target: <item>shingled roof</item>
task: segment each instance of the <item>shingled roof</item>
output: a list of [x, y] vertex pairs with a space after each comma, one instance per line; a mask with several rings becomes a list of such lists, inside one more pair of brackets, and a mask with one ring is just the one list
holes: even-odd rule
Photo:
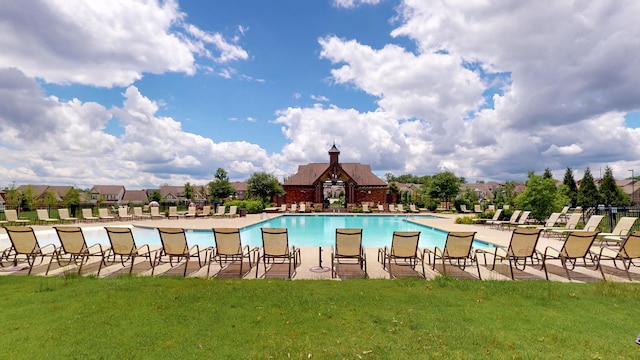
[[[325, 171], [329, 167], [329, 163], [312, 163], [305, 165], [300, 165], [298, 168], [298, 172], [286, 181], [284, 182], [283, 186], [308, 186], [313, 184]], [[371, 172], [371, 166], [358, 163], [341, 163], [340, 165], [346, 174], [350, 176], [359, 186], [385, 186], [388, 184]]]

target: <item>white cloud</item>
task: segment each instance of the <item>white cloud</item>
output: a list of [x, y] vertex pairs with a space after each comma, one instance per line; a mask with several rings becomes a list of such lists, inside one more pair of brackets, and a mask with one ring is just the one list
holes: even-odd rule
[[[64, 102], [54, 97], [44, 97], [37, 84], [16, 69], [0, 70], [0, 151], [3, 155], [2, 171], [4, 181], [20, 184], [31, 183], [68, 184], [87, 186], [95, 184], [123, 183], [130, 187], [152, 187], [164, 183], [180, 184], [189, 181], [193, 183], [204, 184], [212, 179], [218, 166], [227, 169], [231, 177], [243, 179], [248, 176], [244, 169], [273, 169], [274, 167], [265, 150], [258, 145], [245, 142], [215, 142], [211, 139], [184, 131], [180, 122], [168, 117], [157, 116], [158, 103], [142, 95], [134, 85], [126, 89], [122, 107], [107, 109], [97, 103], [80, 101], [76, 99]], [[105, 132], [109, 121], [117, 121], [124, 130], [124, 134], [118, 138]]]
[[109, 1], [53, 0], [49, 1], [31, 1], [28, 7], [19, 2], [0, 2], [0, 49], [0, 68], [20, 65], [20, 70], [30, 77], [37, 77], [51, 83], [65, 84], [76, 83], [108, 87], [117, 86], [126, 86], [141, 78], [146, 73], [182, 72], [191, 75], [197, 70], [195, 55], [203, 56], [219, 63], [246, 59], [249, 55], [241, 47], [226, 40], [221, 34], [205, 32], [185, 22], [185, 16], [180, 10], [176, 1], [170, 0], [160, 2], [152, 1], [115, 0]]
[[331, 100], [325, 96], [319, 95], [310, 95], [310, 98], [313, 100], [323, 102], [327, 102]]
[[379, 4], [382, 0], [334, 0], [333, 2], [335, 7], [342, 8], [352, 8], [357, 7], [364, 4], [371, 5], [375, 5]]

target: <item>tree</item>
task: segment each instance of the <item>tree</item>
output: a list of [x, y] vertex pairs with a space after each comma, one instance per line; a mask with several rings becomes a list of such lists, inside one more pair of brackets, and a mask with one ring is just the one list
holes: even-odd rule
[[564, 176], [563, 183], [566, 187], [566, 195], [570, 200], [570, 204], [577, 204], [577, 197], [578, 191], [576, 182], [573, 176], [573, 172], [571, 168], [567, 167], [566, 171]]
[[630, 198], [626, 195], [621, 187], [617, 185], [613, 176], [612, 170], [608, 165], [605, 169], [605, 172], [601, 182], [599, 190], [600, 198], [605, 205], [624, 206], [630, 204]]
[[21, 199], [20, 206], [26, 211], [30, 211], [35, 209], [35, 194], [33, 189], [31, 185], [28, 185], [22, 192], [20, 199]]
[[153, 201], [160, 202], [162, 198], [160, 191], [156, 189], [154, 189], [149, 196], [149, 200], [150, 202]]
[[580, 186], [578, 190], [577, 201], [577, 205], [581, 206], [586, 209], [586, 208], [593, 207], [597, 206], [600, 202], [600, 195], [596, 186], [592, 175], [589, 168], [587, 168], [580, 183]]
[[229, 181], [227, 173], [224, 169], [218, 168], [214, 177], [213, 181], [209, 182], [208, 187], [210, 199], [212, 201], [221, 201], [234, 194], [235, 194], [235, 190]]
[[261, 200], [266, 203], [271, 203], [273, 196], [281, 196], [285, 194], [285, 192], [282, 186], [274, 176], [266, 173], [260, 172], [262, 173], [254, 173], [247, 181], [248, 193], [252, 196]]
[[432, 198], [442, 199], [447, 202], [450, 202], [451, 199], [456, 197], [460, 190], [460, 185], [462, 184], [462, 180], [454, 175], [452, 172], [443, 172], [435, 175], [432, 178], [429, 194]]
[[553, 179], [553, 177], [550, 169], [548, 167], [546, 168], [545, 169], [545, 170], [543, 174], [543, 178], [548, 179]]
[[44, 199], [44, 203], [48, 209], [49, 208], [56, 207], [58, 203], [57, 195], [55, 191], [51, 189], [49, 189], [45, 192]]
[[512, 181], [507, 181], [504, 185], [498, 186], [494, 191], [494, 202], [497, 206], [501, 207], [505, 204], [509, 205], [513, 205], [517, 194], [515, 192], [516, 184]]
[[186, 199], [189, 201], [193, 201], [194, 191], [194, 189], [190, 182], [188, 182], [184, 184], [184, 191], [183, 191], [185, 199]]
[[14, 183], [13, 183], [7, 188], [5, 188], [5, 197], [6, 205], [10, 208], [15, 209], [20, 206], [21, 200], [21, 195], [16, 188]]
[[554, 179], [536, 175], [530, 171], [524, 191], [516, 197], [515, 204], [517, 208], [531, 211], [530, 216], [538, 220], [544, 220], [552, 213], [559, 210], [567, 202], [567, 198], [563, 194], [557, 190]]
[[80, 203], [80, 192], [76, 189], [72, 187], [65, 193], [62, 199], [62, 202], [63, 206], [67, 207], [71, 207], [73, 205], [79, 205]]

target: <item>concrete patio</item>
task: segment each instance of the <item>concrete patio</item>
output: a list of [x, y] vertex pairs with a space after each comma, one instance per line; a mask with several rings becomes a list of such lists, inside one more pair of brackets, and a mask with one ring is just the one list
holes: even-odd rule
[[[223, 227], [242, 228], [282, 214], [249, 214], [245, 217], [226, 218], [141, 220], [121, 222], [117, 221], [96, 223], [78, 223], [82, 227], [109, 226], [178, 227], [189, 229], [210, 229], [214, 227]], [[407, 216], [407, 220], [429, 227], [446, 231], [476, 231], [476, 239], [487, 243], [508, 246], [511, 236], [511, 231], [492, 228], [488, 226], [455, 224], [455, 219], [459, 214], [437, 214], [439, 218], [424, 218]], [[294, 279], [331, 279], [331, 246], [322, 247], [301, 247], [301, 263], [296, 270]], [[369, 278], [378, 279], [390, 278], [389, 274], [378, 260], [378, 248], [365, 248]], [[600, 271], [577, 266], [571, 281], [580, 282], [589, 282], [603, 280]], [[191, 260], [187, 276], [202, 277], [224, 275], [217, 264], [211, 264], [210, 271], [207, 275], [208, 264], [200, 268], [191, 268], [198, 263]], [[491, 271], [486, 267], [480, 266], [482, 280], [510, 280], [507, 266], [502, 266], [496, 271]], [[524, 272], [519, 272], [517, 278], [526, 279], [545, 279], [544, 272], [537, 267], [527, 266]], [[542, 252], [548, 245], [558, 249], [562, 246], [562, 239], [541, 236], [537, 248]], [[474, 278], [473, 274], [477, 275], [475, 266], [468, 267], [463, 271], [448, 266], [449, 275], [462, 278]], [[557, 265], [550, 271], [549, 278], [553, 281], [570, 281]], [[0, 269], [0, 275], [13, 275], [27, 274], [25, 269], [6, 267]], [[102, 269], [100, 276], [110, 276], [116, 272], [121, 273], [123, 268], [119, 265], [113, 265]], [[417, 268], [418, 272], [406, 271], [408, 267], [400, 267], [397, 276], [416, 276], [423, 271], [420, 263]], [[618, 272], [610, 271], [606, 278], [610, 281], [630, 281]], [[3, 228], [0, 232], [0, 249], [5, 249], [11, 245]], [[144, 260], [140, 258], [136, 263], [136, 275], [150, 275], [151, 271], [147, 262], [147, 269], [137, 270]], [[84, 266], [88, 272], [83, 271], [83, 275], [96, 273], [98, 260]], [[427, 279], [437, 276], [438, 272], [425, 265], [425, 274]], [[156, 268], [155, 274], [164, 274], [171, 269], [167, 263]], [[58, 275], [74, 270], [68, 267], [53, 270], [48, 275]], [[51, 225], [32, 225], [35, 231], [51, 229]], [[244, 277], [253, 280], [256, 275], [255, 265]], [[632, 269], [634, 281], [640, 281], [640, 273], [637, 268]], [[258, 274], [259, 279], [265, 275], [261, 264]], [[320, 268], [320, 257], [321, 256], [324, 269]], [[483, 257], [479, 257], [480, 264], [484, 265]], [[281, 266], [276, 274], [282, 275]], [[606, 269], [610, 269], [613, 265], [608, 263]], [[40, 269], [36, 267], [33, 273], [40, 274], [36, 269]], [[594, 250], [599, 249], [599, 245], [595, 245]], [[317, 216], [315, 213], [306, 216]], [[176, 273], [175, 268], [170, 273]], [[348, 270], [348, 266], [342, 268]]]

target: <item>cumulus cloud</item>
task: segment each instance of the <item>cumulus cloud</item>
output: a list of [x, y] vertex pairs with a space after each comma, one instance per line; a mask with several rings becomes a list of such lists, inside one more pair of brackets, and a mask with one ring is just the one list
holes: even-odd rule
[[[640, 3], [635, 1], [591, 2], [560, 1], [499, 4], [484, 1], [402, 0], [388, 44], [369, 44], [362, 39], [320, 33], [318, 61], [328, 65], [329, 86], [366, 94], [375, 103], [364, 110], [356, 105], [337, 106], [331, 89], [300, 89], [288, 99], [295, 104], [306, 93], [324, 93], [332, 96], [310, 95], [317, 103], [309, 107], [281, 106], [269, 123], [279, 126], [286, 143], [279, 152], [269, 153], [260, 145], [243, 141], [223, 142], [183, 130], [182, 119], [160, 115], [159, 102], [144, 95], [133, 83], [145, 73], [179, 72], [190, 75], [202, 69], [219, 76], [269, 84], [263, 80], [240, 74], [227, 63], [250, 58], [238, 41], [250, 29], [240, 26], [232, 39], [188, 24], [175, 1], [153, 2], [122, 1], [90, 2], [60, 1], [31, 1], [29, 9], [14, 2], [0, 3], [0, 66], [0, 170], [8, 181], [73, 184], [80, 179], [87, 183], [125, 183], [133, 187], [172, 183], [208, 181], [219, 166], [225, 168], [233, 179], [245, 179], [257, 170], [281, 176], [292, 174], [299, 164], [327, 161], [327, 152], [334, 141], [341, 150], [341, 161], [371, 164], [376, 172], [431, 174], [447, 169], [472, 181], [476, 179], [512, 180], [524, 178], [528, 170], [552, 169], [556, 174], [571, 166], [578, 176], [586, 166], [593, 170], [610, 164], [617, 176], [627, 176], [626, 169], [640, 169], [640, 129], [626, 128], [624, 115], [640, 109], [637, 85], [640, 80], [640, 60], [631, 50], [640, 47], [640, 23], [633, 16], [640, 12]], [[113, 107], [77, 99], [65, 100], [45, 93], [35, 79], [62, 84], [72, 83], [122, 87], [123, 103]], [[380, 1], [335, 0], [335, 7], [351, 8]], [[254, 122], [256, 118], [244, 115], [230, 120]], [[121, 135], [109, 134], [108, 127], [121, 127]], [[209, 65], [197, 64], [197, 59], [208, 59]], [[32, 26], [34, 18], [46, 26]]]
[[[188, 181], [204, 184], [212, 179], [218, 167], [226, 168], [232, 178], [246, 178], [248, 168], [253, 171], [265, 171], [274, 169], [267, 152], [258, 145], [242, 141], [236, 142], [216, 142], [209, 138], [184, 131], [180, 122], [172, 118], [157, 115], [158, 103], [146, 97], [134, 86], [128, 87], [123, 94], [124, 100], [122, 106], [108, 109], [99, 104], [91, 102], [82, 102], [77, 99], [62, 101], [54, 97], [44, 97], [37, 83], [15, 69], [0, 69], [0, 150], [3, 155], [3, 180], [19, 183], [42, 183], [45, 178], [51, 184], [71, 184], [81, 186], [110, 183], [124, 183], [131, 187], [153, 187], [165, 183], [181, 184]], [[105, 129], [109, 121], [114, 121], [124, 128], [124, 133], [118, 137], [108, 134]]]
[[[439, 161], [421, 161], [418, 165], [410, 159], [389, 163], [393, 170], [433, 173], [444, 167], [453, 168], [468, 178], [522, 178], [527, 170], [540, 170], [546, 168], [584, 167], [599, 163], [634, 160], [638, 150], [638, 131], [624, 127], [624, 113], [640, 108], [640, 99], [635, 96], [640, 70], [640, 60], [629, 55], [628, 50], [640, 46], [640, 26], [632, 14], [640, 10], [640, 5], [632, 0], [609, 3], [560, 1], [548, 4], [522, 2], [501, 6], [484, 2], [433, 1], [405, 0], [399, 8], [399, 25], [390, 35], [397, 37], [406, 37], [416, 42], [416, 51], [392, 44], [377, 49], [356, 40], [329, 36], [320, 39], [321, 57], [328, 59], [336, 66], [330, 71], [335, 84], [352, 86], [375, 97], [388, 127], [400, 126], [408, 118], [411, 130], [393, 141], [400, 146], [408, 144], [420, 149], [423, 159], [434, 155]], [[366, 117], [366, 113], [357, 113], [353, 118]], [[306, 144], [306, 139], [296, 140], [292, 142]], [[338, 125], [335, 133], [345, 129]]]
[[247, 59], [247, 52], [231, 40], [226, 39], [220, 34], [203, 31], [184, 21], [185, 15], [180, 10], [176, 1], [142, 1], [116, 0], [105, 2], [98, 2], [75, 0], [35, 0], [27, 6], [19, 2], [10, 1], [0, 3], [0, 49], [0, 67], [18, 66], [27, 76], [41, 78], [50, 83], [67, 84], [75, 83], [109, 87], [130, 85], [147, 73], [181, 72], [192, 76], [197, 70], [196, 56], [201, 56], [219, 63]]

